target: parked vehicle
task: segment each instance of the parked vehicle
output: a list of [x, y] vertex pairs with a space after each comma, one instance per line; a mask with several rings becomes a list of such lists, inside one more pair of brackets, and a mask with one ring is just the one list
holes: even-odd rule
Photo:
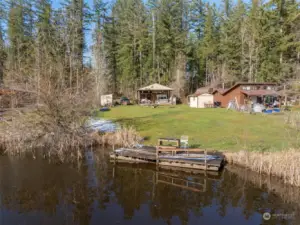
[[216, 102], [218, 101], [214, 102], [214, 107], [217, 108], [221, 107], [221, 102]]
[[169, 102], [169, 98], [168, 100], [167, 95], [161, 94], [162, 95], [157, 95], [156, 105], [157, 104], [161, 104], [168, 103]]
[[141, 104], [151, 104], [151, 100], [146, 99], [142, 99], [141, 102]]
[[130, 100], [126, 97], [124, 96], [120, 98], [120, 104], [123, 105], [129, 105], [130, 104]]

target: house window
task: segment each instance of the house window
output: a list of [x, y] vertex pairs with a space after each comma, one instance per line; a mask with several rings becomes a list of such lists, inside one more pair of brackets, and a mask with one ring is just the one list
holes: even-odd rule
[[249, 86], [244, 86], [243, 85], [242, 90], [251, 90], [251, 87]]
[[268, 85], [267, 90], [272, 90], [272, 88], [273, 87], [269, 86]]

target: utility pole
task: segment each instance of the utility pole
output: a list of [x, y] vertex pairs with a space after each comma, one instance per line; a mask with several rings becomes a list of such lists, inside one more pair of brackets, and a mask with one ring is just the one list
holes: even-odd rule
[[284, 97], [285, 95], [284, 105], [287, 106], [287, 95], [286, 88], [286, 84], [284, 84]]

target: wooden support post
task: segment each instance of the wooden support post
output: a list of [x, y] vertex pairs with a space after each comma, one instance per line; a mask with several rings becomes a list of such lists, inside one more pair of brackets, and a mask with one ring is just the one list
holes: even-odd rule
[[157, 183], [156, 180], [156, 172], [157, 174], [156, 170], [153, 174], [153, 178], [152, 182], [153, 180], [152, 189], [152, 202], [155, 198], [155, 187]]
[[157, 167], [159, 163], [159, 159], [158, 155], [159, 151], [159, 147], [157, 145], [156, 148], [156, 163]]
[[207, 169], [207, 150], [205, 148], [205, 172]]
[[114, 164], [116, 164], [116, 156], [114, 144], [113, 144], [112, 148], [113, 146], [114, 159]]

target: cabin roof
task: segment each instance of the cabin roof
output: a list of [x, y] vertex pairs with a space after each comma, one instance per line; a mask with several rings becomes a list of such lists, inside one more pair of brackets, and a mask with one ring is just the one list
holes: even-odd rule
[[245, 90], [241, 91], [241, 92], [249, 96], [268, 96], [266, 95], [271, 96], [279, 96], [279, 93], [273, 90], [252, 90], [248, 91]]
[[35, 91], [31, 91], [22, 89], [15, 88], [1, 87], [0, 88], [0, 95], [8, 95], [18, 93], [36, 93]]
[[155, 83], [153, 84], [152, 84], [148, 86], [138, 89], [138, 91], [148, 90], [153, 91], [161, 91], [163, 90], [168, 91], [172, 91], [173, 89], [166, 86], [160, 85], [162, 84]]
[[213, 90], [215, 91], [213, 93], [217, 92], [217, 91], [223, 95], [227, 94], [227, 93], [241, 85], [273, 85], [271, 86], [277, 85], [276, 83], [266, 82], [256, 83], [252, 82], [254, 83], [244, 82], [239, 82], [237, 83], [231, 87], [227, 89], [219, 89]]

